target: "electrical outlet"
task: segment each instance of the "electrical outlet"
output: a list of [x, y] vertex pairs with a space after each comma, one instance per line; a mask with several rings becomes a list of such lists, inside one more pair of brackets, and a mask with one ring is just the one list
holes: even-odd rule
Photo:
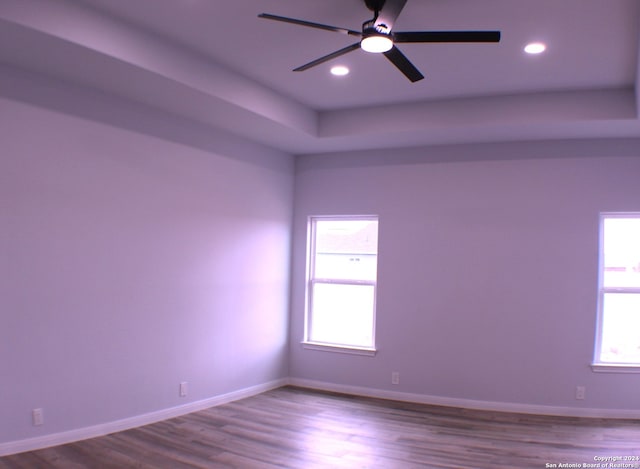
[[584, 386], [578, 386], [576, 387], [576, 391], [575, 398], [578, 400], [584, 400], [586, 396], [586, 387]]
[[44, 424], [44, 420], [43, 409], [41, 408], [37, 408], [32, 410], [32, 421], [34, 426], [40, 426]]
[[179, 386], [179, 395], [180, 397], [184, 397], [187, 396], [188, 390], [188, 383], [186, 382], [181, 382]]
[[400, 381], [400, 376], [399, 372], [395, 371], [391, 373], [391, 383], [394, 385], [398, 385]]

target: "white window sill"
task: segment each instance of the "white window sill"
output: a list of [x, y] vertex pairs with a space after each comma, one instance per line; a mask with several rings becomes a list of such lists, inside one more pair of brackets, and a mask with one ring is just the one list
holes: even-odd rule
[[592, 371], [596, 372], [613, 373], [640, 373], [640, 364], [628, 364], [606, 363], [595, 363], [591, 365]]
[[337, 345], [327, 344], [315, 342], [308, 342], [304, 341], [306, 342], [302, 342], [302, 346], [306, 349], [340, 353], [356, 355], [373, 356], [375, 355], [377, 351], [375, 348], [348, 346]]

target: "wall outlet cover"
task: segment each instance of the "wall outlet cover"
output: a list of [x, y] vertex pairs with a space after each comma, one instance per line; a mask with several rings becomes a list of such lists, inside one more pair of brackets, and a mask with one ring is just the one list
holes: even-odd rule
[[44, 420], [43, 409], [41, 408], [37, 408], [32, 410], [32, 421], [34, 426], [39, 426], [44, 424]]

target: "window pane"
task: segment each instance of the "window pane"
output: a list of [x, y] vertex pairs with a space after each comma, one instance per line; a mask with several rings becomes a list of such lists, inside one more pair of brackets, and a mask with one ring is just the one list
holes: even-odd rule
[[315, 283], [312, 294], [312, 318], [310, 326], [310, 340], [334, 344], [371, 347], [373, 346], [374, 287], [370, 285], [346, 285]]
[[640, 218], [620, 218], [612, 217], [604, 219], [603, 245], [604, 249], [603, 256], [603, 287], [640, 287]]
[[315, 260], [315, 278], [328, 279], [376, 281], [377, 273], [377, 256], [374, 254], [348, 254], [318, 253]]
[[613, 363], [640, 363], [640, 294], [624, 293], [605, 293], [603, 303], [602, 320], [601, 361]]
[[376, 220], [317, 220], [315, 238], [315, 270], [313, 274], [314, 278], [375, 281], [377, 273], [377, 251], [378, 237]]

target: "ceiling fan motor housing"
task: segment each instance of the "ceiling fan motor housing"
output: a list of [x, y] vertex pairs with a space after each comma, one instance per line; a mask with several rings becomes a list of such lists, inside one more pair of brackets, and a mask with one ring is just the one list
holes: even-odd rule
[[364, 37], [376, 34], [390, 35], [390, 28], [387, 27], [387, 25], [382, 23], [376, 24], [377, 18], [373, 18], [373, 19], [365, 21], [362, 25], [362, 33]]

